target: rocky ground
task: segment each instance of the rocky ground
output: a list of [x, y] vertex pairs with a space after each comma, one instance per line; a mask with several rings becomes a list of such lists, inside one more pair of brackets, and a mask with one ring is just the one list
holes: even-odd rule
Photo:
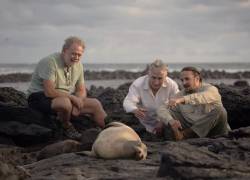
[[[150, 135], [145, 130], [131, 114], [126, 114], [123, 110], [121, 104], [128, 90], [129, 84], [125, 84], [116, 89], [91, 86], [87, 94], [92, 97], [97, 97], [102, 103], [108, 114], [115, 120], [120, 121], [134, 128], [148, 147], [148, 155], [147, 159], [142, 161], [128, 160], [106, 160], [77, 155], [76, 153], [72, 152], [51, 157], [46, 159], [38, 160], [38, 157], [41, 150], [46, 145], [65, 140], [59, 125], [52, 116], [47, 116], [28, 108], [25, 94], [14, 89], [10, 88], [0, 88], [0, 175], [0, 179], [66, 179], [72, 180], [91, 179], [167, 179], [200, 179], [250, 179], [250, 147], [249, 143], [250, 137], [250, 88], [247, 83], [240, 81], [233, 86], [218, 85], [224, 105], [228, 112], [229, 122], [233, 130], [229, 135], [211, 138], [190, 139], [179, 142], [165, 141], [161, 138]], [[74, 125], [83, 133], [83, 138], [79, 141], [82, 143], [81, 150], [90, 150], [92, 144], [100, 131], [90, 119], [89, 117], [83, 117], [73, 120]]]

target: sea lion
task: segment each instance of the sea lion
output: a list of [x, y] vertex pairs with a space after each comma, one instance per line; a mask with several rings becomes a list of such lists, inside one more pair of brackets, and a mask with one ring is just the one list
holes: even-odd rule
[[50, 157], [65, 153], [75, 152], [80, 151], [81, 145], [82, 144], [77, 141], [68, 139], [68, 140], [61, 141], [44, 147], [39, 153], [37, 157], [37, 160], [45, 159]]
[[143, 143], [138, 135], [133, 129], [122, 123], [118, 122], [112, 122], [107, 125], [103, 131], [101, 131], [94, 143], [91, 151], [86, 151], [78, 152], [75, 154], [86, 155], [100, 158], [107, 159], [131, 158], [134, 159], [139, 160], [146, 159], [147, 153], [147, 148], [145, 144]]

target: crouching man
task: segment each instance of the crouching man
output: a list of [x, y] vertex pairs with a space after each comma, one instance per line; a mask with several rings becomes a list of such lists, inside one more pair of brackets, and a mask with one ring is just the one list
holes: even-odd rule
[[227, 113], [225, 109], [222, 104], [221, 97], [216, 87], [210, 84], [202, 82], [202, 78], [200, 72], [194, 67], [186, 67], [181, 70], [180, 78], [183, 85], [183, 89], [173, 98], [169, 100], [168, 104], [165, 104], [159, 107], [157, 111], [157, 115], [160, 120], [163, 121], [166, 126], [166, 131], [171, 130], [174, 137], [173, 137], [176, 141], [184, 139], [199, 137], [208, 137], [217, 135], [226, 134], [230, 128], [227, 121]]

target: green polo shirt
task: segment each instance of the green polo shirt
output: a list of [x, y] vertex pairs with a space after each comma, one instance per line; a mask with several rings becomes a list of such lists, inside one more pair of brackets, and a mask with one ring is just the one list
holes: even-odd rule
[[44, 91], [43, 82], [45, 80], [50, 80], [54, 83], [57, 90], [69, 93], [73, 93], [75, 91], [75, 87], [81, 84], [84, 84], [84, 79], [83, 66], [81, 62], [75, 63], [70, 67], [66, 68], [62, 59], [61, 58], [60, 53], [54, 53], [40, 60], [32, 76], [31, 82], [27, 92], [28, 97], [31, 93]]

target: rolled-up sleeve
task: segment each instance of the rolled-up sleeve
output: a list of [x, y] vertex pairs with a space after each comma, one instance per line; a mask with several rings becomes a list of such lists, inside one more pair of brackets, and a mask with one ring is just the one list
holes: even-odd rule
[[39, 65], [38, 74], [38, 75], [41, 79], [46, 80], [50, 80], [55, 81], [56, 75], [55, 70], [56, 72], [55, 68], [55, 65], [51, 58], [49, 58], [45, 61], [46, 60], [40, 61]]
[[185, 104], [194, 104], [192, 105], [199, 104], [204, 104], [217, 103], [221, 102], [221, 97], [219, 93], [217, 88], [214, 86], [207, 86], [203, 92], [195, 93], [188, 95], [184, 96], [185, 102]]
[[140, 96], [139, 92], [137, 88], [134, 84], [132, 84], [129, 89], [129, 91], [123, 102], [123, 106], [125, 111], [127, 112], [131, 112], [137, 109], [137, 105], [140, 101]]
[[167, 105], [161, 105], [157, 110], [157, 116], [158, 120], [162, 121], [163, 123], [167, 125], [168, 124], [174, 121], [174, 119], [171, 114], [170, 111], [166, 106]]

